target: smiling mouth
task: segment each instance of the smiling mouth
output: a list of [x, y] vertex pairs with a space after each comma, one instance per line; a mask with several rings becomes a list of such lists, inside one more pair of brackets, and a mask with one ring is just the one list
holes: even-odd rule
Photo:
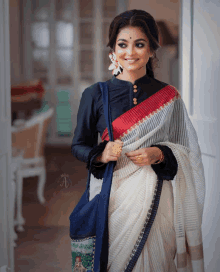
[[140, 59], [124, 59], [129, 62], [127, 63], [133, 63], [139, 60]]

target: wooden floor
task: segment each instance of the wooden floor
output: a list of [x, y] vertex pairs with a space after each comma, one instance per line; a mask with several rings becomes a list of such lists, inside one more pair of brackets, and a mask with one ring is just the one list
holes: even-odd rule
[[[26, 231], [18, 233], [17, 247], [15, 247], [15, 272], [56, 272], [60, 271], [71, 272], [71, 256], [69, 232], [69, 216], [85, 189], [87, 176], [87, 172], [85, 164], [74, 158], [70, 152], [70, 147], [66, 148], [62, 147], [60, 148], [46, 147], [45, 153], [46, 159], [47, 178], [45, 188], [44, 195], [46, 199], [46, 203], [42, 206], [38, 201], [36, 192], [38, 177], [24, 179], [23, 192], [23, 215], [26, 221], [24, 227]], [[73, 184], [68, 188], [60, 187], [60, 179], [62, 174], [67, 174]]]

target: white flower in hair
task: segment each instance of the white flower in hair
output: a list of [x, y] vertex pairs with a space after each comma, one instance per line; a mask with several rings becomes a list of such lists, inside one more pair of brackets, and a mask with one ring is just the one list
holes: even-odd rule
[[116, 59], [116, 55], [113, 53], [109, 53], [109, 57], [112, 63], [110, 65], [108, 69], [109, 70], [113, 70], [113, 74], [116, 75], [117, 75], [122, 72], [123, 67], [120, 64]]

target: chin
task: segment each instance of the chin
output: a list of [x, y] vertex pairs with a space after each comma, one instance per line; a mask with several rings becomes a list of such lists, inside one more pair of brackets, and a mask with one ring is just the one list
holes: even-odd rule
[[140, 69], [144, 66], [136, 66], [134, 67], [123, 67], [128, 71], [139, 71], [139, 69]]

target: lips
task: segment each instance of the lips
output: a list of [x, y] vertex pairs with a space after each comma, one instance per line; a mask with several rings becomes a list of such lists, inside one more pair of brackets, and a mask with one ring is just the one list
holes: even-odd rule
[[139, 60], [137, 59], [132, 59], [128, 58], [124, 60], [128, 61], [128, 63], [133, 63]]

